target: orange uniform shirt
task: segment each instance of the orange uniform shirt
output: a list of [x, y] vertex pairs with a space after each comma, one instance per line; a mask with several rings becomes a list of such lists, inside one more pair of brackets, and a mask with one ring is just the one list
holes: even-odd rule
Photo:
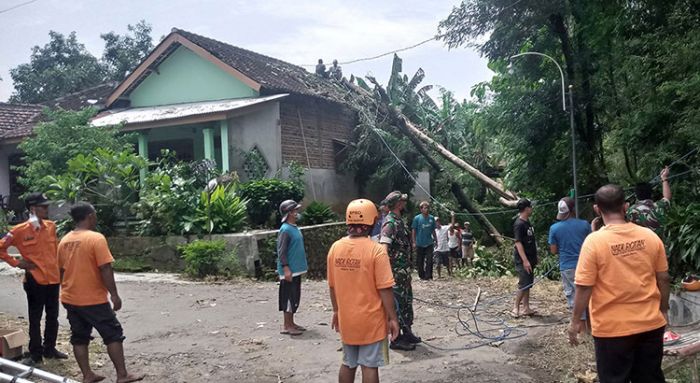
[[38, 266], [30, 271], [32, 276], [37, 283], [41, 285], [60, 284], [60, 275], [57, 256], [57, 242], [56, 227], [54, 222], [47, 220], [42, 220], [41, 226], [37, 231], [28, 221], [17, 225], [4, 237], [0, 241], [0, 258], [12, 266], [17, 267], [19, 261], [8, 254], [7, 249], [11, 246], [15, 246], [19, 251], [22, 257]]
[[593, 336], [601, 337], [616, 337], [632, 335], [657, 329], [665, 325], [665, 320], [660, 310], [661, 295], [658, 287], [655, 273], [667, 271], [668, 266], [663, 243], [653, 231], [630, 223], [609, 225], [589, 235], [583, 243], [576, 271], [575, 280], [576, 285], [592, 286], [592, 294], [589, 306]]
[[384, 311], [379, 292], [382, 289], [390, 288], [395, 284], [388, 256], [383, 246], [373, 241], [368, 237], [345, 237], [335, 242], [329, 251], [327, 259], [327, 278], [329, 286], [334, 289], [338, 308], [338, 318], [341, 338], [344, 343], [350, 345], [368, 345], [387, 338], [387, 315]]
[[72, 231], [62, 238], [58, 246], [59, 266], [64, 273], [61, 288], [61, 302], [76, 306], [87, 306], [108, 303], [108, 291], [102, 281], [99, 267], [114, 261], [106, 239], [102, 234], [92, 231], [82, 230], [80, 231]]

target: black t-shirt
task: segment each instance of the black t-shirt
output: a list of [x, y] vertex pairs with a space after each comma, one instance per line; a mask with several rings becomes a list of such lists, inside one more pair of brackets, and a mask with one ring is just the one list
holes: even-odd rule
[[[533, 268], [538, 263], [537, 255], [537, 248], [534, 233], [534, 229], [529, 221], [524, 220], [518, 217], [514, 224], [514, 237], [517, 242], [521, 242], [524, 248], [526, 257]], [[517, 247], [514, 247], [514, 261], [518, 264], [522, 264], [522, 261], [518, 252]]]

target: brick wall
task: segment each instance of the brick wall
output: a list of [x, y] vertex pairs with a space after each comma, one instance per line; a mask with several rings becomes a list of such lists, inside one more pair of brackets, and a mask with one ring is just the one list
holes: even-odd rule
[[[297, 96], [291, 96], [282, 100], [280, 107], [280, 118], [282, 142], [282, 154], [283, 162], [295, 161], [307, 168], [307, 160], [305, 152], [303, 137], [305, 138], [311, 168], [332, 169], [336, 167], [334, 151], [333, 138], [346, 142], [350, 141], [351, 133], [357, 123], [356, 115], [349, 108], [309, 97]], [[303, 123], [304, 128], [303, 135], [299, 123]]]

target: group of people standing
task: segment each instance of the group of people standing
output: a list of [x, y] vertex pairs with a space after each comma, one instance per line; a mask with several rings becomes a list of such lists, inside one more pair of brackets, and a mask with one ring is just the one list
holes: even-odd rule
[[[594, 196], [594, 210], [597, 217], [590, 223], [576, 217], [574, 200], [566, 196], [558, 202], [557, 222], [549, 228], [548, 242], [550, 252], [559, 256], [559, 265], [563, 290], [572, 315], [568, 332], [570, 343], [577, 346], [580, 332], [590, 332], [594, 339], [598, 378], [601, 383], [665, 382], [661, 366], [664, 344], [679, 340], [679, 335], [667, 330], [670, 287], [667, 256], [663, 241], [663, 220], [671, 199], [668, 168], [664, 168], [660, 174], [663, 198], [656, 202], [652, 201], [652, 186], [646, 182], [635, 186], [636, 202], [632, 207], [627, 203], [624, 189], [618, 185], [609, 184], [598, 189]], [[516, 317], [537, 314], [530, 306], [530, 290], [534, 283], [534, 270], [538, 262], [534, 230], [529, 220], [533, 210], [531, 202], [523, 198], [517, 205], [519, 213], [514, 225], [514, 264], [519, 277], [518, 289], [512, 314]]]
[[[93, 328], [100, 334], [116, 371], [118, 383], [134, 382], [144, 379], [143, 375], [129, 373], [126, 368], [122, 344], [124, 339], [123, 330], [116, 316], [122, 305], [117, 289], [112, 268], [113, 259], [105, 237], [96, 232], [97, 218], [95, 209], [89, 203], [77, 203], [69, 210], [75, 228], [58, 241], [55, 223], [48, 219], [50, 201], [41, 193], [30, 193], [24, 201], [30, 216], [28, 220], [14, 227], [0, 239], [0, 258], [11, 266], [25, 270], [23, 284], [27, 299], [29, 327], [29, 356], [21, 362], [27, 365], [32, 366], [42, 363], [44, 359], [67, 359], [68, 355], [56, 349], [56, 343], [59, 326], [59, 299], [65, 308], [71, 331], [70, 341], [78, 365], [83, 375], [83, 382], [100, 382], [106, 378], [94, 372], [90, 367], [88, 346]], [[7, 253], [12, 245], [21, 253], [21, 258], [17, 259]], [[41, 318], [45, 313], [45, 322], [43, 339], [41, 332]]]

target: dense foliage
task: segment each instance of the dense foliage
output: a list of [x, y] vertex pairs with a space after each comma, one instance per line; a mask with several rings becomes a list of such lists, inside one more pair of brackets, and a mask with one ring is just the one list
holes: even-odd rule
[[24, 153], [23, 164], [18, 167], [20, 175], [19, 181], [28, 189], [32, 191], [46, 191], [51, 183], [47, 176], [55, 176], [64, 173], [68, 168], [69, 160], [79, 155], [87, 156], [91, 155], [98, 149], [116, 152], [125, 151], [129, 153], [133, 151], [132, 136], [119, 134], [117, 127], [110, 127], [96, 128], [89, 125], [89, 121], [95, 114], [97, 110], [90, 108], [77, 112], [58, 110], [46, 110], [46, 121], [38, 124], [35, 130], [35, 135], [29, 139], [23, 140], [19, 145], [19, 149]]
[[152, 27], [143, 20], [135, 25], [127, 25], [129, 34], [121, 35], [111, 32], [99, 36], [105, 41], [104, 52], [101, 61], [92, 55], [78, 39], [75, 32], [71, 32], [67, 37], [60, 33], [53, 31], [49, 32], [50, 41], [42, 47], [33, 46], [29, 63], [22, 64], [10, 70], [15, 91], [10, 98], [10, 102], [25, 103], [39, 103], [51, 100], [98, 85], [108, 80], [121, 81], [153, 48], [151, 33]]
[[281, 218], [277, 207], [285, 200], [290, 199], [300, 202], [304, 196], [304, 187], [298, 183], [291, 181], [286, 181], [274, 178], [250, 181], [245, 183], [241, 183], [238, 187], [238, 191], [242, 197], [248, 201], [247, 206], [247, 210], [252, 224], [259, 226], [267, 223], [271, 224], [273, 212], [275, 217], [274, 222], [279, 222]]

